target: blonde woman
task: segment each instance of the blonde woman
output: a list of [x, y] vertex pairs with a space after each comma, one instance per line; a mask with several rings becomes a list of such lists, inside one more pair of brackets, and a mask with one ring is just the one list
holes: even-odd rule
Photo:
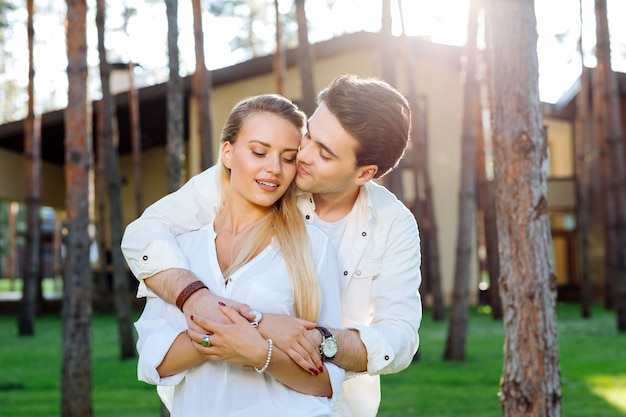
[[[177, 240], [199, 281], [192, 290], [206, 287], [209, 291], [226, 299], [249, 305], [257, 310], [256, 322], [262, 320], [262, 313], [284, 314], [337, 327], [341, 322], [336, 260], [326, 236], [314, 226], [305, 226], [295, 201], [296, 156], [306, 120], [304, 114], [285, 98], [275, 95], [261, 95], [242, 100], [232, 110], [222, 131], [221, 160], [222, 171], [220, 208], [214, 220], [201, 229], [180, 235]], [[190, 317], [192, 321], [203, 328], [204, 333], [189, 330], [182, 309], [186, 295], [182, 294], [177, 308], [148, 292], [148, 298], [143, 314], [137, 322], [139, 359], [138, 368], [139, 379], [159, 386], [159, 393], [173, 416], [330, 416], [333, 400], [341, 389], [345, 372], [329, 362], [322, 369], [305, 372], [234, 309], [221, 301], [218, 306], [231, 321], [227, 324], [214, 322], [201, 317]]]

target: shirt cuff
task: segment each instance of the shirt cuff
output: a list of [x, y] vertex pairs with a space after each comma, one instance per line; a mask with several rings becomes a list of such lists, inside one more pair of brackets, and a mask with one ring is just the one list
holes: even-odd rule
[[160, 332], [152, 334], [143, 344], [139, 353], [138, 365], [137, 369], [138, 375], [138, 379], [147, 383], [157, 385], [176, 385], [182, 381], [187, 371], [163, 378], [158, 373], [157, 368], [162, 362], [173, 343], [180, 333], [180, 329], [174, 328], [163, 328]]
[[[364, 345], [367, 351], [367, 373], [373, 375], [380, 374], [382, 370], [391, 364], [395, 358], [395, 354], [390, 344], [382, 333], [371, 327], [363, 325], [353, 325], [347, 327], [357, 330]], [[353, 377], [353, 374], [347, 374], [346, 377]]]
[[187, 258], [183, 255], [179, 246], [168, 241], [164, 240], [156, 240], [149, 243], [140, 253], [139, 268], [139, 273], [138, 278], [141, 280], [148, 278], [158, 273], [171, 268], [189, 269]]

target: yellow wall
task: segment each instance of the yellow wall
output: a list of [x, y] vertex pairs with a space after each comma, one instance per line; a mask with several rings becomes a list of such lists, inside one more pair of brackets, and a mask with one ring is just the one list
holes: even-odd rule
[[574, 177], [574, 154], [573, 127], [571, 123], [572, 122], [546, 117], [543, 122], [547, 129], [547, 134], [550, 151], [550, 177], [557, 178], [570, 178]]
[[[6, 150], [0, 148], [0, 199], [23, 202], [25, 201], [26, 180], [25, 177], [25, 160], [22, 154]], [[41, 205], [53, 207], [59, 209], [65, 207], [65, 176], [63, 171], [63, 167], [45, 162], [42, 164], [41, 179]]]

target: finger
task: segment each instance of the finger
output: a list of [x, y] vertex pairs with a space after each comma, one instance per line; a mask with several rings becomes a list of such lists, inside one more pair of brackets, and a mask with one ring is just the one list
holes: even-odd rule
[[230, 306], [242, 316], [246, 318], [249, 321], [253, 320], [255, 316], [250, 306], [246, 304], [238, 303], [234, 303], [232, 302], [227, 304]]
[[298, 348], [290, 349], [286, 352], [293, 362], [295, 363], [304, 370], [314, 375], [318, 375], [319, 371], [318, 365], [316, 365], [306, 351], [300, 347]]
[[249, 321], [246, 317], [241, 315], [237, 309], [227, 305], [223, 305], [219, 305], [221, 312], [233, 322], [231, 323], [240, 324], [245, 323], [249, 323]]
[[208, 334], [216, 333], [219, 328], [221, 324], [215, 321], [208, 319], [206, 319], [200, 316], [192, 315], [194, 316], [190, 316], [190, 320], [195, 324], [194, 329], [196, 331], [203, 334], [210, 333]]
[[316, 328], [317, 324], [317, 323], [310, 321], [298, 318], [294, 318], [297, 322], [308, 330], [312, 330]]

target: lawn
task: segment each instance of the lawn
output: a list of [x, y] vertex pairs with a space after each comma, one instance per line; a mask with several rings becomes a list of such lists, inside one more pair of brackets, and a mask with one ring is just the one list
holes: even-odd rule
[[[379, 417], [419, 416], [424, 417], [486, 417], [502, 415], [497, 395], [502, 365], [502, 350], [503, 334], [502, 323], [493, 321], [488, 315], [472, 309], [468, 334], [467, 359], [463, 362], [445, 362], [441, 360], [448, 323], [434, 323], [427, 311], [422, 324], [420, 358], [404, 372], [382, 377], [383, 398]], [[559, 336], [563, 397], [561, 414], [565, 417], [626, 417], [626, 334], [617, 334], [614, 313], [605, 311], [601, 306], [595, 306], [591, 320], [580, 319], [577, 305], [559, 305]], [[60, 416], [60, 389], [61, 323], [58, 314], [37, 318], [36, 337], [16, 337], [16, 319], [12, 316], [0, 316], [0, 416], [27, 417]], [[159, 404], [153, 387], [137, 381], [135, 372], [136, 360], [120, 361], [117, 343], [117, 333], [114, 317], [109, 315], [95, 315], [93, 319], [92, 346], [94, 415], [98, 417], [159, 416]]]

